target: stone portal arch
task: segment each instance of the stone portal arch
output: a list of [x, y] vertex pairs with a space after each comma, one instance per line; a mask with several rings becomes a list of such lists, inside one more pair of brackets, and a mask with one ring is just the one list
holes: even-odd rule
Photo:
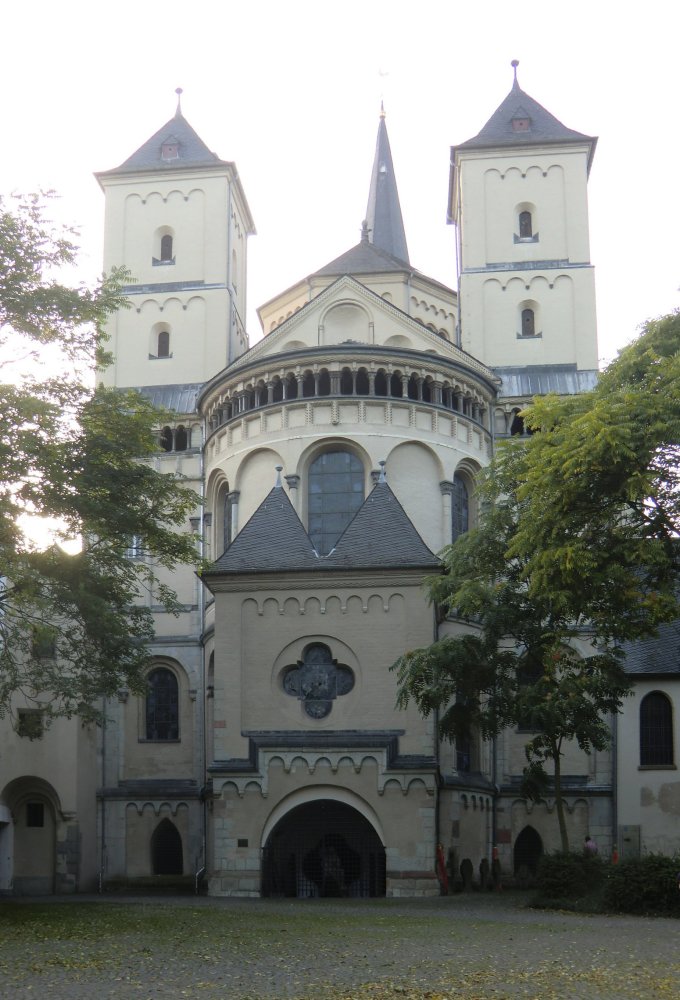
[[519, 876], [524, 868], [531, 876], [536, 874], [538, 864], [544, 852], [542, 838], [532, 825], [526, 825], [515, 840], [513, 855], [514, 873]]
[[270, 829], [263, 848], [262, 869], [262, 895], [266, 897], [380, 897], [385, 895], [386, 869], [385, 849], [374, 825], [357, 808], [338, 798], [318, 797], [291, 807]]

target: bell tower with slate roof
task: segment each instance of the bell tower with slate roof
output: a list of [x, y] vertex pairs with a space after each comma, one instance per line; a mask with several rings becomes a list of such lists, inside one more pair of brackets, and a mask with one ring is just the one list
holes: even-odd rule
[[232, 362], [249, 347], [245, 327], [247, 263], [247, 238], [256, 231], [235, 164], [221, 159], [208, 148], [182, 114], [178, 90], [177, 113], [120, 166], [95, 175], [106, 195], [104, 269], [125, 265], [133, 278], [127, 290], [131, 307], [111, 318], [110, 345], [116, 360], [104, 376], [106, 382], [124, 387], [199, 385]]
[[514, 83], [508, 95], [476, 136], [451, 148], [448, 218], [457, 227], [458, 249], [459, 316], [462, 347], [491, 367], [502, 380], [501, 397], [504, 405], [496, 411], [495, 430], [497, 435], [522, 432], [515, 416], [522, 403], [535, 394], [554, 391], [563, 395], [583, 391], [593, 386], [598, 362], [597, 346], [594, 271], [590, 259], [587, 192], [587, 182], [597, 140], [567, 127], [518, 86], [517, 61], [513, 61]]

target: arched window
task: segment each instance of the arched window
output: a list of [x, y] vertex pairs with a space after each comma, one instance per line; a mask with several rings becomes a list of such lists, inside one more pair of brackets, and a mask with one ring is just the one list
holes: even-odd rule
[[157, 826], [151, 838], [151, 847], [153, 875], [183, 875], [183, 853], [181, 837], [175, 825], [169, 819], [164, 819]]
[[451, 496], [452, 502], [452, 542], [469, 530], [469, 492], [465, 481], [461, 475], [455, 474], [453, 478], [453, 487]]
[[522, 310], [521, 317], [521, 336], [531, 337], [535, 336], [535, 317], [534, 310], [530, 308], [526, 308]]
[[513, 409], [512, 414], [512, 418], [510, 428], [510, 435], [515, 436], [524, 434], [524, 422], [519, 409]]
[[170, 356], [170, 335], [168, 330], [162, 330], [158, 334], [157, 353], [158, 358], [166, 358]]
[[184, 451], [190, 446], [189, 435], [188, 431], [184, 426], [180, 425], [175, 432], [175, 451]]
[[666, 695], [660, 692], [652, 692], [643, 698], [640, 707], [640, 766], [656, 766], [673, 765], [674, 761], [672, 705], [670, 701]]
[[363, 502], [364, 496], [364, 470], [361, 461], [349, 452], [334, 450], [323, 453], [310, 466], [308, 480], [308, 531], [316, 550], [322, 555], [328, 554]]
[[523, 211], [519, 213], [519, 233], [520, 239], [527, 239], [533, 237], [532, 218], [531, 211]]
[[166, 234], [161, 237], [160, 248], [160, 260], [165, 263], [169, 263], [173, 261], [173, 238], [171, 234]]
[[148, 688], [146, 700], [146, 740], [163, 741], [177, 740], [179, 736], [179, 696], [177, 679], [174, 673], [167, 668], [156, 668], [148, 676]]
[[159, 442], [161, 450], [168, 452], [172, 451], [173, 445], [173, 437], [171, 428], [167, 426], [162, 429], [160, 435]]

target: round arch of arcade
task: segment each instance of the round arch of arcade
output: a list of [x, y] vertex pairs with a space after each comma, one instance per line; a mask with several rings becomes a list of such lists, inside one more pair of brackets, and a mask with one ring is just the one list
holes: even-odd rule
[[261, 894], [266, 897], [382, 897], [386, 890], [386, 852], [380, 824], [373, 810], [358, 796], [345, 789], [326, 785], [319, 785], [291, 794], [273, 810], [263, 829]]
[[270, 835], [281, 820], [298, 806], [305, 805], [321, 800], [332, 800], [351, 807], [363, 816], [373, 828], [384, 847], [385, 839], [381, 823], [376, 813], [368, 803], [350, 790], [327, 785], [316, 785], [311, 787], [295, 791], [277, 804], [272, 810], [263, 827], [261, 838], [261, 847], [264, 848]]

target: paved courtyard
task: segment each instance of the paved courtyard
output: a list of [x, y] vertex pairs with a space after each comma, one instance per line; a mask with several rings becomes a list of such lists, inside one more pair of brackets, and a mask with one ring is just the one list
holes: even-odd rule
[[0, 904], [0, 998], [78, 999], [83, 998], [206, 998], [338, 1000], [448, 1000], [452, 998], [631, 998], [680, 997], [680, 921], [669, 919], [591, 916], [528, 909], [522, 893], [462, 895], [425, 901], [371, 900], [220, 900], [201, 898], [148, 898], [82, 897], [60, 900], [6, 901]]

